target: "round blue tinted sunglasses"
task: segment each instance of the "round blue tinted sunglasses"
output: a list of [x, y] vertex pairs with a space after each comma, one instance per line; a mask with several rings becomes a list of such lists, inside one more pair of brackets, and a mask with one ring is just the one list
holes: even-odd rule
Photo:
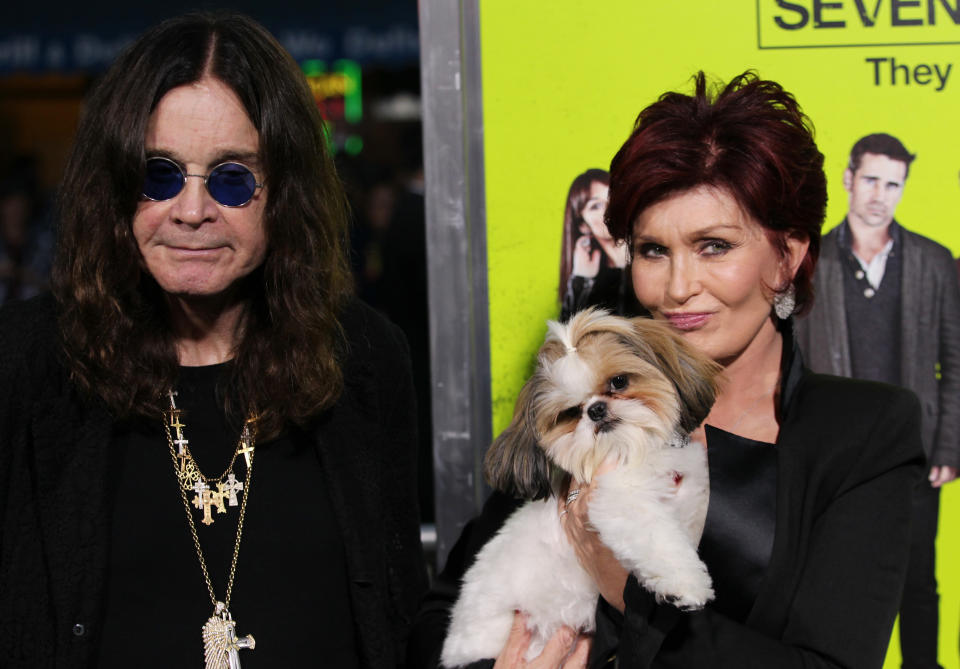
[[165, 157], [153, 157], [147, 159], [142, 191], [143, 196], [151, 200], [158, 201], [168, 200], [179, 194], [184, 187], [187, 177], [203, 178], [206, 188], [213, 199], [221, 205], [228, 207], [241, 207], [251, 200], [257, 189], [262, 187], [263, 183], [257, 183], [256, 178], [250, 169], [240, 163], [226, 162], [215, 166], [208, 175], [192, 174], [185, 173], [177, 163]]

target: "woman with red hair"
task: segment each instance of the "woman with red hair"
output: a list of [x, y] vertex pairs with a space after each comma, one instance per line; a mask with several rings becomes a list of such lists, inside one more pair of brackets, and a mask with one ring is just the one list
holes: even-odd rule
[[[691, 434], [691, 446], [706, 445], [710, 471], [710, 499], [700, 553], [713, 579], [716, 598], [700, 611], [682, 611], [655, 598], [627, 573], [589, 525], [590, 485], [571, 482], [581, 493], [557, 512], [579, 559], [601, 591], [593, 637], [562, 629], [533, 664], [522, 663], [527, 635], [520, 615], [496, 667], [602, 666], [615, 656], [619, 667], [735, 668], [758, 667], [880, 667], [883, 662], [906, 574], [912, 487], [922, 474], [918, 400], [910, 392], [891, 386], [813, 374], [805, 367], [793, 340], [793, 315], [808, 310], [826, 200], [823, 159], [814, 142], [812, 128], [793, 97], [778, 84], [747, 73], [713, 90], [700, 72], [693, 95], [667, 93], [640, 113], [633, 132], [612, 161], [607, 224], [612, 236], [629, 244], [634, 292], [643, 307], [725, 368], [721, 392], [703, 424]], [[454, 585], [472, 556], [515, 506], [505, 495], [493, 495], [480, 519], [467, 527], [440, 580]], [[444, 608], [439, 588], [420, 611], [422, 625]]]

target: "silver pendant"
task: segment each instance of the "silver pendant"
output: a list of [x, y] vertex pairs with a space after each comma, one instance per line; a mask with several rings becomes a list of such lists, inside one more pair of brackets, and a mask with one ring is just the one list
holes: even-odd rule
[[235, 623], [225, 605], [221, 602], [217, 602], [213, 616], [204, 624], [202, 631], [206, 665], [206, 669], [240, 669], [239, 649], [255, 649], [255, 641], [253, 635], [247, 635], [241, 638], [237, 638], [235, 630]]

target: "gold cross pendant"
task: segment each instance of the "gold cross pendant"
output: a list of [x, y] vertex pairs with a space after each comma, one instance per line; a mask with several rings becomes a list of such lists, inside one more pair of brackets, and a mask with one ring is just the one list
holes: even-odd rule
[[253, 445], [248, 425], [244, 425], [239, 447], [237, 451], [237, 455], [243, 455], [245, 459], [246, 467], [250, 469], [251, 460], [255, 449]]
[[203, 514], [202, 523], [206, 525], [210, 525], [214, 522], [212, 516], [211, 507], [216, 506], [218, 513], [226, 513], [226, 505], [224, 502], [224, 493], [222, 490], [212, 491], [204, 481], [198, 481], [194, 489], [196, 495], [193, 500], [193, 504], [198, 510], [202, 510]]

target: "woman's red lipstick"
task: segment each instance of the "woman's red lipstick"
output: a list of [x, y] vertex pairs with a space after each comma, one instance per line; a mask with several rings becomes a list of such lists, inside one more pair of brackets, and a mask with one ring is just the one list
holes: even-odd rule
[[679, 312], [664, 314], [667, 320], [675, 329], [683, 331], [695, 330], [706, 324], [712, 314], [704, 312]]

